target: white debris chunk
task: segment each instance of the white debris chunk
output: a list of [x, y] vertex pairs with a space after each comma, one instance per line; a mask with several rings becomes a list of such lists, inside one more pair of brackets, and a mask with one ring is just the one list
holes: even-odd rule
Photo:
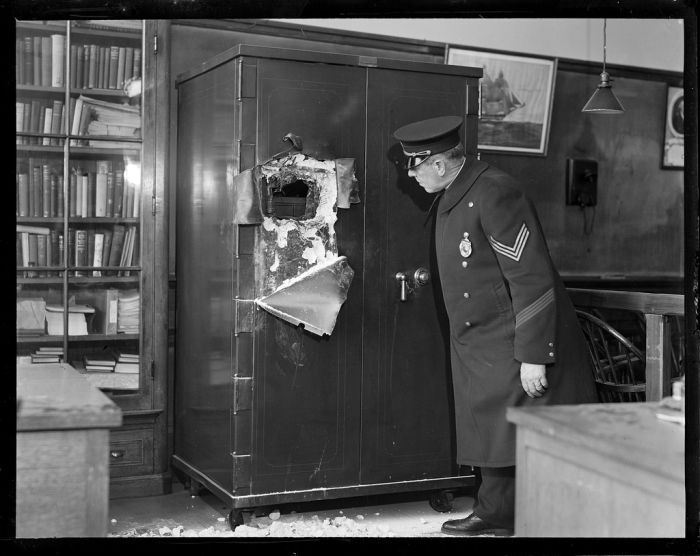
[[355, 516], [355, 519], [362, 520], [364, 520], [364, 516], [361, 514], [359, 514]]
[[280, 517], [280, 512], [279, 510], [275, 510], [271, 512], [268, 517], [272, 520], [275, 521], [279, 519]]
[[220, 517], [216, 519], [218, 520], [216, 521], [223, 522], [227, 519], [224, 517]]

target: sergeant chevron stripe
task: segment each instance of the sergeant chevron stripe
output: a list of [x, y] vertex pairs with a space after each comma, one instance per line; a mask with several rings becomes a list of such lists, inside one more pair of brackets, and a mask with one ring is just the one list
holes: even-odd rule
[[516, 328], [523, 324], [535, 316], [547, 307], [554, 299], [554, 289], [550, 288], [541, 296], [527, 307], [515, 315], [515, 326]]
[[494, 250], [499, 253], [517, 262], [519, 262], [522, 253], [530, 234], [529, 230], [524, 222], [512, 247], [504, 244], [496, 240], [491, 236], [489, 236], [489, 240]]

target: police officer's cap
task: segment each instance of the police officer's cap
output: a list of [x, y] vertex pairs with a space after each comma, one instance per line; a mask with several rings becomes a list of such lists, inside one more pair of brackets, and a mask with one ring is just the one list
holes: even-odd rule
[[396, 139], [400, 141], [404, 154], [407, 158], [406, 167], [408, 169], [415, 167], [432, 155], [447, 151], [460, 143], [459, 129], [463, 122], [463, 118], [458, 116], [441, 116], [411, 123], [397, 129], [393, 134]]

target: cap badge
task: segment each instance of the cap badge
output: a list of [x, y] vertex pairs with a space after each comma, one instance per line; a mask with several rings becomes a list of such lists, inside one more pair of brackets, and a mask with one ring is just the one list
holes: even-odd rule
[[460, 242], [459, 247], [460, 254], [465, 258], [469, 257], [472, 253], [472, 244], [469, 238], [469, 233], [465, 232], [463, 238]]

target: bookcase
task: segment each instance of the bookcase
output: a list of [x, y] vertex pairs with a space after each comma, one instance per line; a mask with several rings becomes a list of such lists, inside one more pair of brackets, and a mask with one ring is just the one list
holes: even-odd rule
[[105, 392], [124, 412], [123, 426], [110, 432], [110, 469], [112, 497], [164, 492], [170, 487], [167, 469], [165, 398], [167, 347], [160, 336], [167, 302], [156, 300], [160, 277], [156, 258], [164, 258], [158, 201], [164, 181], [156, 178], [155, 133], [157, 23], [134, 20], [16, 21], [16, 220], [17, 362], [68, 362], [83, 374], [84, 378]]

